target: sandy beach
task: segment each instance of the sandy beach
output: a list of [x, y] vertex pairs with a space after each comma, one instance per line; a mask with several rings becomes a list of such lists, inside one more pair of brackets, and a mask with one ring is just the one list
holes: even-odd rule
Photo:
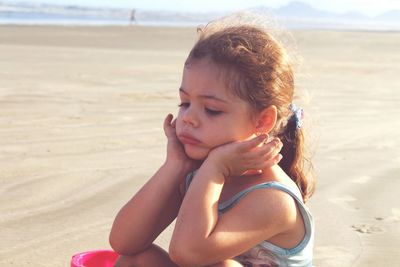
[[[114, 217], [120, 208], [157, 169], [164, 159], [166, 142], [162, 128], [162, 122], [167, 113], [176, 113], [182, 66], [188, 52], [196, 39], [196, 30], [192, 28], [114, 27], [0, 26], [0, 266], [68, 266], [71, 255], [77, 252], [109, 247], [108, 236]], [[308, 204], [316, 220], [315, 266], [325, 267], [356, 266], [396, 266], [400, 240], [400, 107], [400, 32], [384, 32], [293, 31], [303, 62], [297, 82], [306, 94], [305, 104], [307, 125], [311, 128], [310, 135], [314, 153], [313, 159], [318, 180], [316, 192]], [[163, 247], [167, 249], [171, 232], [171, 226], [156, 240]]]

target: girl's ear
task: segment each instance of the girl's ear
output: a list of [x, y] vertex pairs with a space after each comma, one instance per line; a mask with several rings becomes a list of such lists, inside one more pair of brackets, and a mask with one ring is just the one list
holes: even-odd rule
[[276, 123], [277, 119], [277, 109], [275, 105], [271, 105], [260, 112], [256, 122], [256, 128], [257, 132], [261, 134], [264, 133], [269, 133], [274, 127]]

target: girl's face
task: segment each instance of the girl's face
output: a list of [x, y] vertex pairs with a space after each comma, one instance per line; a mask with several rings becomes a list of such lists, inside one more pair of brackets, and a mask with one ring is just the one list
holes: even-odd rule
[[181, 101], [176, 123], [176, 130], [178, 138], [184, 146], [185, 152], [190, 158], [198, 160], [204, 160], [212, 149], [216, 147], [230, 142], [248, 139], [256, 132], [256, 128], [249, 104], [237, 96], [230, 92], [221, 76], [221, 72], [216, 65], [208, 59], [202, 59], [200, 60], [195, 60], [184, 68], [182, 82], [179, 91]]

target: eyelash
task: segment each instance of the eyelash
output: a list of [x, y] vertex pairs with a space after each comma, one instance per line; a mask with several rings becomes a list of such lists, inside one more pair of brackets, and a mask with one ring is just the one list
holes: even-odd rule
[[[210, 115], [215, 116], [219, 115], [223, 112], [222, 111], [209, 109], [210, 108], [205, 108], [206, 113]], [[190, 103], [187, 103], [183, 102], [178, 105], [179, 108], [185, 108], [189, 107]]]

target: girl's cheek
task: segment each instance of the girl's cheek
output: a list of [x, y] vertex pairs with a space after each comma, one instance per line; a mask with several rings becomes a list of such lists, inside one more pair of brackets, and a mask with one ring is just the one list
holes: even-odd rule
[[175, 128], [177, 130], [179, 130], [181, 126], [181, 121], [179, 117], [179, 115], [176, 119], [176, 123]]

